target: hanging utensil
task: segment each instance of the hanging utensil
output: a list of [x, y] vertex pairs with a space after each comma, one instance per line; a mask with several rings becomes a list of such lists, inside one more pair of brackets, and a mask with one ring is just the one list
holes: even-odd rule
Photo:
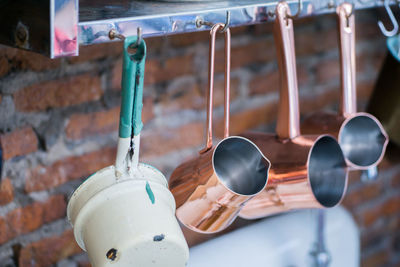
[[[124, 42], [122, 86], [122, 100], [120, 118], [118, 147], [115, 165], [102, 169], [91, 176], [75, 190], [68, 204], [67, 213], [68, 218], [74, 229], [75, 238], [80, 247], [87, 252], [91, 263], [93, 267], [108, 266], [185, 266], [188, 259], [188, 247], [174, 214], [175, 210], [175, 201], [167, 186], [167, 181], [163, 174], [152, 166], [138, 162], [140, 134], [143, 126], [141, 119], [142, 105], [144, 68], [146, 52], [145, 41], [137, 42], [137, 37], [127, 37]], [[128, 50], [135, 42], [137, 45], [135, 54], [131, 54]]]
[[324, 112], [316, 113], [305, 119], [302, 125], [302, 131], [305, 133], [327, 133], [331, 134], [337, 138], [346, 158], [347, 165], [353, 169], [366, 170], [377, 166], [382, 159], [384, 155], [388, 141], [387, 135], [380, 122], [373, 115], [363, 112], [357, 112], [356, 90], [355, 49], [355, 34], [354, 17], [351, 4], [347, 3], [342, 3], [337, 9], [339, 33], [341, 71], [341, 98], [339, 114]]
[[266, 186], [270, 164], [255, 145], [247, 139], [239, 136], [229, 136], [229, 103], [230, 81], [230, 31], [228, 27], [224, 33], [225, 39], [225, 92], [224, 115], [224, 138], [217, 145], [213, 145], [212, 138], [212, 125], [215, 46], [216, 33], [224, 29], [224, 24], [218, 23], [212, 27], [210, 34], [209, 75], [209, 87], [207, 97], [207, 135], [206, 148], [201, 151], [199, 156], [182, 164], [172, 173], [169, 183], [170, 189], [176, 199], [177, 209], [176, 214], [178, 218], [185, 226], [194, 231], [204, 233], [212, 233], [220, 231], [229, 226], [237, 216], [244, 203], [262, 191]]
[[387, 39], [388, 53], [381, 69], [370, 100], [367, 109], [370, 113], [375, 115], [382, 123], [388, 134], [392, 142], [400, 146], [400, 67], [400, 56], [398, 52], [400, 46], [399, 37], [395, 36]]
[[270, 160], [272, 165], [266, 190], [248, 202], [242, 210], [240, 216], [246, 219], [253, 219], [291, 210], [303, 208], [323, 208], [336, 206], [342, 200], [347, 184], [347, 169], [343, 154], [337, 141], [331, 136], [325, 134], [319, 135], [301, 135], [299, 124], [299, 107], [295, 52], [294, 45], [293, 22], [288, 16], [291, 12], [287, 2], [279, 2], [276, 8], [276, 20], [274, 26], [274, 36], [277, 52], [280, 77], [280, 96], [276, 134], [270, 134], [249, 132], [242, 135], [255, 143]]

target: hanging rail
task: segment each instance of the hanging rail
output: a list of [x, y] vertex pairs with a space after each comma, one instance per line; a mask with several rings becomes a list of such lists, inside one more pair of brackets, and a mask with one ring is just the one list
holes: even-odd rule
[[[207, 25], [199, 25], [198, 20], [217, 22], [224, 22], [226, 19], [226, 13], [230, 11], [230, 27], [261, 23], [274, 20], [273, 12], [278, 1], [264, 0], [265, 1], [253, 0], [229, 1], [197, 1], [199, 2], [188, 1], [181, 3], [172, 3], [160, 1], [156, 2], [148, 1], [140, 1], [132, 2], [128, 10], [123, 10], [116, 11], [112, 7], [108, 7], [109, 11], [102, 9], [94, 9], [98, 11], [94, 13], [92, 5], [87, 7], [83, 6], [80, 13], [83, 20], [79, 24], [79, 39], [81, 44], [86, 45], [98, 43], [109, 42], [108, 33], [111, 29], [121, 34], [127, 36], [136, 34], [136, 29], [139, 27], [143, 29], [143, 37], [157, 36], [184, 33], [205, 30], [209, 28]], [[340, 0], [303, 0], [300, 10], [299, 0], [289, 0], [288, 2], [292, 12], [297, 17], [303, 17], [312, 15], [316, 15], [334, 12], [337, 5], [346, 1]], [[363, 9], [383, 5], [383, 1], [363, 1], [353, 0], [355, 9]], [[393, 5], [396, 1], [391, 1]]]
[[[227, 12], [230, 13], [230, 27], [261, 23], [274, 20], [273, 13], [278, 0], [234, 0], [202, 1], [190, 0], [170, 2], [163, 0], [154, 1], [142, 0], [24, 0], [16, 1], [6, 0], [0, 7], [0, 43], [45, 54], [52, 58], [79, 55], [79, 45], [95, 44], [113, 41], [109, 37], [110, 30], [125, 36], [136, 35], [137, 28], [142, 28], [144, 37], [168, 35], [206, 30], [210, 27], [196, 22], [200, 21], [225, 22]], [[301, 6], [297, 0], [288, 0], [291, 11], [297, 18], [334, 12], [336, 6], [345, 0], [302, 0]], [[348, 0], [354, 3], [355, 10], [384, 5], [382, 0]], [[392, 4], [396, 4], [396, 0], [387, 0]]]

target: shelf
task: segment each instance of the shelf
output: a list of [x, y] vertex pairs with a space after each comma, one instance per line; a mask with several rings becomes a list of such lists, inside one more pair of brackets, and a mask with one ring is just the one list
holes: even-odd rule
[[[79, 55], [79, 45], [97, 44], [111, 41], [107, 35], [112, 28], [124, 36], [135, 35], [138, 27], [142, 27], [143, 37], [167, 35], [206, 30], [207, 25], [197, 29], [195, 21], [199, 18], [212, 22], [225, 22], [226, 12], [231, 11], [230, 27], [260, 23], [273, 20], [273, 16], [268, 15], [274, 12], [277, 1], [271, 0], [194, 1], [190, 0], [171, 2], [164, 1], [100, 0], [22, 0], [18, 1], [10, 0], [3, 0], [0, 4], [0, 43], [34, 51], [47, 55], [52, 58]], [[303, 8], [299, 17], [335, 12], [335, 1], [325, 0], [303, 0]], [[382, 5], [382, 1], [354, 0], [356, 10]], [[297, 12], [298, 6], [297, 0], [288, 1], [293, 14]], [[343, 2], [342, 0], [336, 0], [336, 4]]]

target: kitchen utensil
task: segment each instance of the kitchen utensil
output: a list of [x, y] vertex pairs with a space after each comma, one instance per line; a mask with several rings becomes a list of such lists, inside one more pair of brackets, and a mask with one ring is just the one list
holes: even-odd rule
[[367, 108], [369, 112], [377, 117], [381, 121], [383, 126], [387, 132], [392, 142], [400, 146], [400, 71], [399, 36], [387, 38], [388, 52], [380, 72]]
[[228, 27], [224, 33], [225, 39], [225, 93], [224, 116], [224, 138], [214, 146], [212, 140], [213, 87], [214, 75], [215, 41], [217, 32], [224, 28], [224, 24], [218, 23], [213, 26], [210, 32], [209, 77], [209, 88], [207, 96], [207, 135], [206, 148], [201, 151], [199, 156], [184, 163], [174, 170], [169, 181], [170, 189], [176, 199], [177, 209], [176, 214], [179, 220], [187, 227], [197, 232], [210, 233], [221, 231], [230, 225], [237, 216], [244, 203], [263, 190], [267, 182], [270, 163], [253, 143], [244, 137], [234, 136], [229, 136], [229, 108], [230, 76], [230, 31]]
[[115, 166], [110, 166], [99, 171], [88, 178], [73, 194], [68, 204], [67, 212], [68, 218], [74, 229], [75, 238], [80, 247], [87, 252], [91, 263], [93, 267], [114, 266], [185, 266], [188, 259], [188, 247], [174, 214], [175, 210], [175, 201], [167, 186], [167, 181], [163, 174], [152, 166], [142, 163], [138, 163], [139, 151], [140, 132], [143, 126], [141, 119], [144, 69], [146, 49], [143, 39], [138, 45], [134, 54], [128, 52], [129, 47], [136, 42], [136, 37], [127, 37], [124, 43], [123, 71], [122, 84], [122, 98], [117, 155]]
[[354, 169], [358, 169], [365, 170], [376, 166], [382, 159], [384, 155], [388, 141], [387, 135], [380, 122], [372, 115], [368, 113], [356, 111], [356, 96], [355, 43], [355, 36], [354, 15], [352, 12], [352, 5], [348, 3], [343, 3], [337, 7], [339, 33], [341, 72], [341, 100], [339, 110], [339, 114], [324, 112], [314, 114], [304, 120], [302, 127], [303, 133], [327, 133], [331, 134], [337, 138], [345, 156], [348, 166]]
[[344, 196], [347, 184], [347, 169], [344, 157], [339, 145], [333, 137], [325, 134], [319, 135], [301, 135], [299, 124], [299, 105], [293, 27], [293, 22], [290, 18], [290, 8], [286, 2], [279, 2], [276, 7], [276, 20], [274, 26], [274, 36], [277, 52], [280, 77], [280, 96], [276, 134], [269, 134], [252, 132], [246, 133], [243, 136], [253, 141], [270, 160], [272, 165], [267, 186], [265, 190], [247, 203], [240, 213], [240, 217], [247, 219], [255, 219], [290, 210], [304, 208], [324, 208], [336, 206]]

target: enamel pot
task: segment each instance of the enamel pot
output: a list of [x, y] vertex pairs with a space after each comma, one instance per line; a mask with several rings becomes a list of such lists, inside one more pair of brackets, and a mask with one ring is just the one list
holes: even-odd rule
[[175, 216], [175, 202], [171, 193], [168, 189], [167, 181], [163, 174], [152, 166], [142, 163], [138, 163], [139, 155], [140, 132], [143, 126], [141, 120], [144, 68], [146, 49], [144, 40], [137, 46], [134, 55], [128, 52], [129, 45], [136, 44], [136, 37], [125, 38], [122, 85], [122, 101], [120, 118], [119, 137], [116, 161], [115, 165], [103, 169], [90, 176], [73, 194], [68, 204], [67, 212], [68, 218], [74, 230], [75, 239], [80, 247], [86, 251], [93, 267], [161, 266], [174, 266], [181, 267], [185, 266], [188, 259], [188, 247]]

